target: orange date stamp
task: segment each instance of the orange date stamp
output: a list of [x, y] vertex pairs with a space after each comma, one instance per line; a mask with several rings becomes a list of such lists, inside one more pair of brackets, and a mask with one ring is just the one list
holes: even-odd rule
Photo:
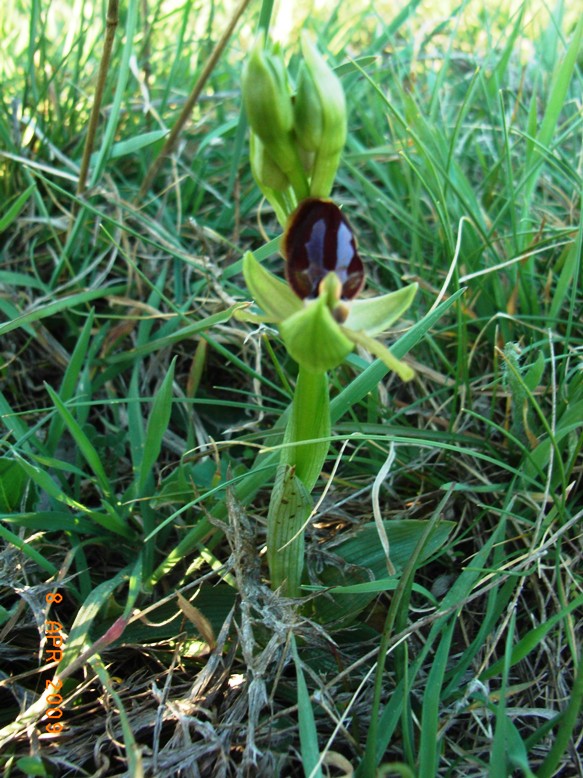
[[[46, 698], [49, 706], [45, 714], [49, 720], [46, 725], [46, 731], [52, 734], [60, 733], [64, 729], [64, 725], [60, 720], [63, 715], [63, 698], [60, 693], [62, 688], [62, 681], [58, 679], [52, 680], [46, 679], [45, 691], [50, 691]], [[60, 621], [46, 619], [45, 624], [45, 633], [47, 646], [45, 657], [47, 663], [55, 661], [60, 662], [62, 658], [64, 641], [62, 632], [63, 626]], [[48, 605], [61, 603], [63, 598], [60, 593], [47, 593], [46, 601]]]

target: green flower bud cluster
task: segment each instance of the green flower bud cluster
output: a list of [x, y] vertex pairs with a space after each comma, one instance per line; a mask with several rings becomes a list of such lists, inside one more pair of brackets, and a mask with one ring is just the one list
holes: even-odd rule
[[293, 95], [289, 78], [279, 46], [275, 45], [268, 50], [264, 35], [259, 36], [244, 67], [242, 79], [242, 91], [245, 110], [251, 131], [250, 146], [251, 167], [256, 182], [267, 199], [273, 206], [282, 225], [298, 203], [308, 197], [326, 198], [330, 194], [346, 138], [346, 107], [343, 89], [339, 80], [305, 33], [301, 40], [303, 59], [300, 66], [296, 91]]

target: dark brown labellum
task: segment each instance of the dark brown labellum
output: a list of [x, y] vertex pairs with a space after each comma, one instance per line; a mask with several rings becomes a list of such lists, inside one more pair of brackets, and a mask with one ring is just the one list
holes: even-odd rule
[[364, 283], [364, 267], [357, 250], [356, 240], [350, 224], [338, 206], [329, 200], [310, 198], [300, 203], [289, 219], [282, 240], [282, 253], [286, 260], [285, 272], [288, 282], [296, 294], [302, 299], [317, 297], [320, 283], [329, 272], [335, 272], [342, 285], [341, 299], [351, 299], [361, 291]]

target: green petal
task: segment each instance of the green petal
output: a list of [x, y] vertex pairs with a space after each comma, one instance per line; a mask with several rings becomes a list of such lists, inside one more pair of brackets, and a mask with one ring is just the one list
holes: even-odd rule
[[265, 269], [255, 258], [251, 252], [246, 252], [243, 258], [243, 274], [249, 291], [258, 305], [267, 315], [267, 321], [278, 322], [293, 315], [299, 311], [303, 310], [303, 304], [287, 284]]
[[362, 332], [356, 332], [342, 327], [343, 332], [355, 343], [359, 344], [376, 357], [380, 359], [388, 368], [394, 372], [404, 381], [409, 381], [416, 375], [410, 366], [396, 358], [382, 343]]
[[291, 357], [307, 370], [314, 372], [325, 372], [338, 366], [353, 349], [353, 343], [343, 332], [326, 305], [325, 298], [319, 298], [308, 303], [303, 309], [284, 321], [280, 325], [280, 332]]
[[344, 326], [348, 329], [355, 331], [362, 331], [368, 335], [374, 336], [386, 330], [397, 320], [401, 317], [411, 304], [418, 288], [418, 283], [413, 283], [401, 289], [379, 297], [355, 300], [351, 303], [350, 312]]

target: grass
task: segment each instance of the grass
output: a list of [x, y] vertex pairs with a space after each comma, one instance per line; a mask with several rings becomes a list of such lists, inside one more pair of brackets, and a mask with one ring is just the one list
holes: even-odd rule
[[[392, 334], [393, 352], [416, 368], [416, 379], [406, 386], [358, 352], [332, 375], [332, 449], [317, 491], [323, 496], [307, 535], [306, 603], [300, 609], [268, 590], [264, 554], [267, 505], [296, 371], [276, 333], [239, 322], [233, 314], [247, 299], [240, 259], [247, 248], [279, 274], [278, 226], [250, 177], [238, 89], [242, 63], [258, 24], [267, 25], [272, 7], [136, 1], [108, 10], [114, 40], [99, 105], [93, 109], [108, 17], [106, 4], [7, 0], [0, 18], [0, 253], [0, 590], [1, 678], [0, 765], [8, 775], [265, 775], [538, 776], [581, 776], [582, 619], [581, 500], [583, 417], [581, 66], [583, 23], [567, 5], [464, 3], [451, 9], [412, 1], [397, 13], [378, 3], [339, 4], [309, 15], [313, 32], [342, 77], [349, 107], [349, 135], [334, 194], [357, 230], [371, 291], [383, 293], [416, 279], [422, 287], [403, 330]], [[373, 513], [386, 528], [395, 574], [389, 576]], [[299, 4], [287, 49], [293, 68], [304, 6]], [[46, 621], [58, 622], [64, 656], [52, 653], [56, 643]], [[238, 11], [243, 13], [222, 49], [216, 45]], [[94, 143], [88, 143], [91, 111], [96, 116]], [[180, 114], [198, 89], [186, 122]], [[83, 158], [88, 161], [86, 184], [79, 180]]]

